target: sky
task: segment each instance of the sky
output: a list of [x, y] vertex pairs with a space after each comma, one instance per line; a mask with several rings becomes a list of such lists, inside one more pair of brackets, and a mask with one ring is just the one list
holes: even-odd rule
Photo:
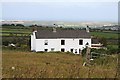
[[3, 20], [27, 20], [44, 21], [78, 21], [96, 21], [113, 22], [117, 22], [118, 18], [118, 4], [117, 0], [104, 0], [99, 1], [91, 0], [86, 0], [82, 1], [78, 0], [60, 0], [62, 1], [54, 0], [38, 0], [40, 1], [34, 0], [34, 2], [30, 0], [21, 1], [17, 0], [18, 1], [12, 0], [5, 0], [1, 2], [3, 3], [1, 5], [0, 3], [1, 9], [0, 9], [2, 16], [0, 18]]

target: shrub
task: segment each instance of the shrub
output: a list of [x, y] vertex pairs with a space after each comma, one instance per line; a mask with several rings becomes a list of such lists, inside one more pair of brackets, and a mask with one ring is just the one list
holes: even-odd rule
[[108, 55], [117, 54], [119, 50], [120, 49], [114, 48], [108, 48], [107, 53]]
[[10, 41], [2, 41], [2, 45], [7, 46], [8, 46], [9, 42]]
[[103, 37], [99, 38], [100, 43], [104, 44], [102, 45], [106, 47], [107, 45], [107, 39]]

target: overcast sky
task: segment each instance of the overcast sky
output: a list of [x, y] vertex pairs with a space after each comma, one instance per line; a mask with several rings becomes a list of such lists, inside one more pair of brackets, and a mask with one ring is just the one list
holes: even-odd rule
[[59, 1], [53, 0], [42, 0], [38, 1], [36, 0], [33, 2], [25, 0], [25, 2], [23, 1], [19, 1], [11, 0], [11, 3], [10, 0], [4, 0], [2, 3], [1, 8], [2, 6], [2, 20], [34, 20], [39, 21], [37, 20], [44, 21], [100, 21], [117, 22], [118, 18], [118, 4], [117, 0], [112, 0], [108, 1], [106, 0], [99, 2], [101, 1], [89, 0], [82, 1], [76, 0], [70, 0], [68, 3], [68, 0], [62, 1], [64, 0]]

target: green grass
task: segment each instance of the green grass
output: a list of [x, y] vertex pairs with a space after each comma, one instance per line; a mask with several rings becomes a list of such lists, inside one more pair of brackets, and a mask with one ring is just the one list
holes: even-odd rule
[[22, 34], [18, 33], [20, 34], [15, 34], [11, 35], [10, 33], [5, 33], [1, 34], [0, 32], [0, 36], [9, 36], [7, 37], [12, 36], [30, 36], [30, 34], [26, 33], [20, 33]]
[[118, 34], [117, 33], [109, 32], [90, 32], [92, 36], [99, 37], [105, 37], [103, 38], [112, 39], [110, 38], [114, 39], [118, 39]]
[[[10, 78], [14, 77], [19, 78], [89, 78], [114, 78], [116, 74], [116, 64], [117, 64], [115, 60], [116, 60], [116, 55], [110, 56], [110, 57], [106, 59], [106, 65], [95, 64], [90, 66], [90, 68], [85, 66], [82, 66], [84, 60], [83, 59], [80, 55], [74, 55], [62, 53], [38, 53], [30, 52], [26, 51], [26, 52], [11, 50], [3, 50], [2, 57], [2, 70], [3, 78]], [[101, 59], [100, 59], [95, 62], [97, 62], [101, 61]], [[12, 67], [15, 67], [15, 69], [12, 69]], [[102, 61], [104, 61], [103, 59]]]
[[3, 31], [8, 32], [13, 32], [11, 31], [15, 32], [13, 31], [19, 31], [24, 32], [25, 31], [29, 32], [33, 30], [30, 28], [22, 28], [24, 29], [19, 28], [15, 27], [17, 28], [2, 28], [2, 33]]
[[111, 47], [115, 49], [118, 49], [120, 47], [117, 45], [107, 45], [107, 47]]
[[29, 29], [24, 29], [26, 28], [22, 29], [12, 29], [5, 28], [1, 29], [0, 33], [1, 31], [0, 36], [10, 36], [11, 33], [14, 35], [18, 34], [16, 35], [19, 36], [28, 35], [32, 33], [31, 31], [33, 30]]
[[12, 29], [8, 30], [4, 30], [0, 31], [0, 32], [5, 33], [31, 33], [31, 31], [22, 29], [20, 30], [21, 29], [10, 30]]

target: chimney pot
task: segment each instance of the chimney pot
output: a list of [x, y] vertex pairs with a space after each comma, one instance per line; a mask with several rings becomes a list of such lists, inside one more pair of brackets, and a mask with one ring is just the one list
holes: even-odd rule
[[53, 28], [53, 32], [55, 33], [56, 32], [56, 28]]
[[89, 26], [87, 24], [86, 31], [87, 32], [89, 32]]
[[33, 31], [33, 32], [37, 32], [37, 26], [34, 26]]

